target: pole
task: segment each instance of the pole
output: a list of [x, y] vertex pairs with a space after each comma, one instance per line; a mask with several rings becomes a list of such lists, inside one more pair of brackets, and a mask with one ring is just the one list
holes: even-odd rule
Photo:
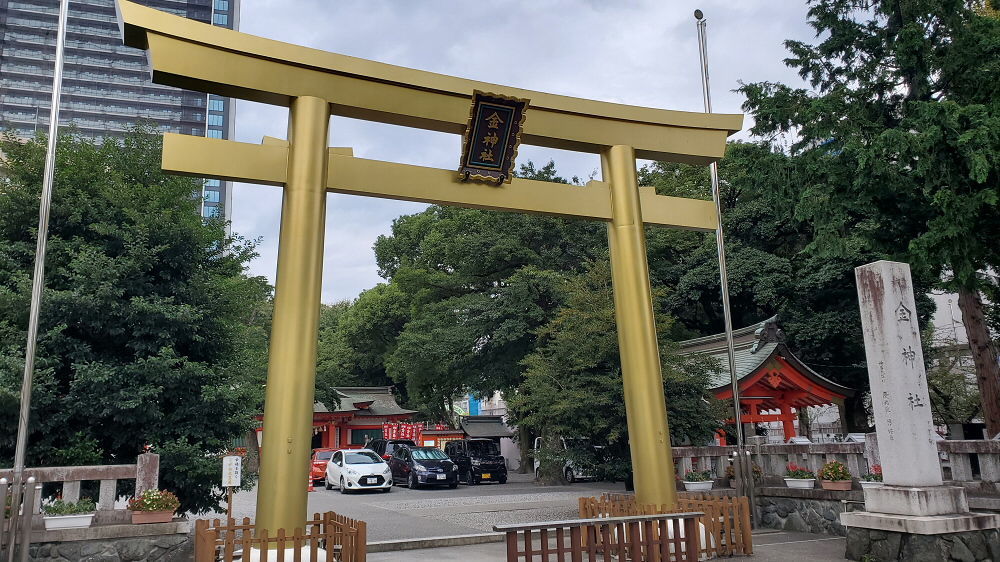
[[621, 361], [625, 403], [636, 498], [638, 505], [676, 505], [676, 486], [669, 434], [657, 337], [653, 313], [644, 228], [641, 214], [634, 148], [617, 144], [601, 154], [604, 179], [611, 185], [612, 219], [608, 229], [615, 311]]
[[309, 477], [319, 316], [321, 301], [322, 271], [326, 201], [327, 152], [330, 111], [327, 100], [305, 95], [292, 100], [289, 117], [289, 146], [287, 178], [283, 196], [273, 318], [264, 409], [264, 426], [260, 474], [255, 528], [273, 533], [281, 529], [291, 532], [297, 528], [304, 529], [307, 515], [307, 492], [301, 483]]
[[[741, 489], [748, 494], [752, 512], [754, 504], [753, 475], [749, 457], [749, 452], [745, 450], [744, 435], [741, 419], [740, 396], [739, 382], [736, 373], [730, 302], [722, 217], [720, 192], [717, 162], [711, 162], [710, 167], [711, 186], [718, 224], [716, 231], [717, 252], [720, 270], [720, 286], [723, 304], [725, 337], [733, 398], [734, 417], [738, 452], [734, 469]], [[701, 10], [696, 10], [694, 14], [697, 21], [697, 26], [703, 93], [704, 109], [706, 113], [712, 113], [709, 78], [706, 31], [707, 22]]]
[[[66, 23], [68, 15], [68, 0], [61, 0], [57, 32], [47, 148], [43, 177], [31, 298], [24, 370], [22, 381], [17, 439], [15, 447], [13, 474], [12, 514], [19, 504], [25, 468], [26, 449], [29, 430], [29, 418], [41, 301], [44, 288], [45, 261], [47, 245], [48, 226], [53, 189], [63, 66]], [[30, 509], [26, 507], [27, 521], [22, 520], [21, 524], [30, 526]], [[12, 548], [9, 560], [14, 560]]]
[[227, 490], [227, 522], [233, 519], [232, 513], [233, 511], [233, 487], [228, 485]]

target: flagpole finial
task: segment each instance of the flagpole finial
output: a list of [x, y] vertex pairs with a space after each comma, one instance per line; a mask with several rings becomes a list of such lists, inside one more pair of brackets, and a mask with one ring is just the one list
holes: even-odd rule
[[696, 9], [694, 12], [694, 16], [697, 20], [701, 21], [700, 20], [704, 19], [704, 15], [702, 11], [700, 9]]

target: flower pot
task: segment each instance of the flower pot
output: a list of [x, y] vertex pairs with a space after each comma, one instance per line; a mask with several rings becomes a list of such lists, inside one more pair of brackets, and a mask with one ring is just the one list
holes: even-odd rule
[[85, 528], [91, 525], [95, 513], [89, 513], [85, 514], [78, 514], [58, 516], [44, 516], [44, 524], [46, 530], [76, 528]]
[[131, 511], [132, 524], [163, 523], [167, 523], [172, 521], [174, 515], [174, 511]]
[[826, 490], [845, 491], [851, 490], [852, 486], [852, 480], [837, 480], [833, 481], [823, 479], [821, 483], [822, 488]]
[[863, 489], [873, 488], [877, 488], [881, 487], [885, 484], [880, 481], [863, 481], [863, 480], [859, 482]]
[[792, 488], [798, 488], [809, 489], [814, 488], [815, 482], [815, 478], [802, 479], [796, 478], [789, 478], [785, 477], [784, 480], [787, 487]]
[[686, 491], [703, 491], [712, 490], [714, 482], [710, 480], [708, 481], [699, 481], [697, 482], [683, 481], [684, 487]]

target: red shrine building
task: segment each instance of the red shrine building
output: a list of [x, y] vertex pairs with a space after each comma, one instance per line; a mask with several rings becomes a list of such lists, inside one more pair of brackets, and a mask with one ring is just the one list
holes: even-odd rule
[[[392, 393], [392, 387], [385, 387], [339, 387], [335, 389], [340, 400], [339, 406], [332, 410], [319, 402], [315, 402], [313, 410], [313, 429], [312, 448], [362, 448], [368, 440], [382, 437], [382, 423], [409, 422], [417, 411], [404, 409], [398, 405]], [[257, 429], [258, 443], [261, 443], [264, 426]], [[258, 420], [262, 420], [264, 416], [258, 416]]]
[[[840, 427], [844, 428], [844, 400], [855, 393], [852, 389], [842, 386], [822, 376], [800, 361], [788, 348], [776, 321], [777, 317], [772, 317], [758, 324], [733, 331], [736, 373], [739, 384], [742, 423], [768, 423], [770, 432], [776, 431], [779, 421], [784, 443], [797, 435], [797, 422], [800, 411], [813, 406], [836, 406], [839, 413]], [[719, 400], [732, 400], [732, 389], [725, 333], [680, 342], [681, 353], [710, 355], [718, 360], [719, 369], [713, 374], [709, 387], [710, 392]], [[725, 437], [720, 433], [720, 444], [725, 444]]]

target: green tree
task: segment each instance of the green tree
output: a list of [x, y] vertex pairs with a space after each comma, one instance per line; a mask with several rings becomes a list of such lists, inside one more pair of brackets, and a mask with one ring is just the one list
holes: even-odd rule
[[[216, 508], [224, 495], [216, 489], [222, 454], [233, 438], [247, 433], [261, 404], [270, 308], [270, 288], [263, 278], [247, 277], [243, 267], [254, 255], [254, 242], [227, 236], [221, 220], [203, 221], [199, 214], [198, 181], [164, 174], [159, 170], [160, 138], [148, 131], [135, 131], [120, 141], [108, 140], [101, 144], [67, 135], [60, 138], [52, 209], [31, 418], [28, 461], [32, 465], [132, 462], [148, 443], [161, 455], [161, 486], [178, 492], [184, 510], [199, 512]], [[0, 399], [7, 403], [21, 383], [45, 141], [40, 138], [23, 142], [8, 136], [0, 140], [0, 151], [5, 155], [0, 178]], [[1, 435], [16, 434], [16, 421], [0, 416]], [[12, 459], [12, 442], [0, 442], [0, 458]]]
[[[630, 457], [609, 261], [605, 255], [587, 263], [586, 271], [564, 278], [565, 305], [539, 331], [538, 348], [524, 359], [526, 370], [523, 382], [508, 398], [512, 416], [518, 424], [529, 426], [547, 442], [542, 464], [549, 467], [551, 473], [542, 475], [544, 480], [560, 479], [563, 456], [550, 448], [559, 436], [567, 438], [588, 437], [596, 445], [603, 447], [603, 458], [588, 457], [586, 451], [571, 452], [574, 462], [601, 477], [623, 480], [630, 470]], [[712, 365], [707, 359], [681, 356], [671, 352], [668, 343], [662, 346], [664, 385], [672, 444], [705, 443], [720, 425], [719, 404], [704, 395]], [[656, 316], [661, 343], [666, 340], [674, 320], [659, 312]]]
[[912, 263], [918, 271], [939, 280], [940, 287], [957, 292], [975, 363], [986, 423], [992, 435], [1000, 432], [1000, 365], [996, 362], [997, 348], [986, 327], [980, 291], [993, 281], [981, 273], [998, 264], [996, 239], [1000, 231], [1000, 175], [1000, 115], [1000, 20], [975, 12], [976, 3], [959, 0], [895, 1], [813, 0], [809, 11], [810, 23], [822, 39], [815, 45], [787, 40], [790, 57], [784, 61], [809, 83], [809, 89], [773, 83], [748, 83], [740, 89], [747, 97], [745, 108], [755, 116], [754, 133], [761, 135], [791, 134], [793, 152], [807, 162], [797, 213], [816, 224], [816, 248], [829, 255], [838, 255], [845, 246], [859, 241], [869, 248]]

